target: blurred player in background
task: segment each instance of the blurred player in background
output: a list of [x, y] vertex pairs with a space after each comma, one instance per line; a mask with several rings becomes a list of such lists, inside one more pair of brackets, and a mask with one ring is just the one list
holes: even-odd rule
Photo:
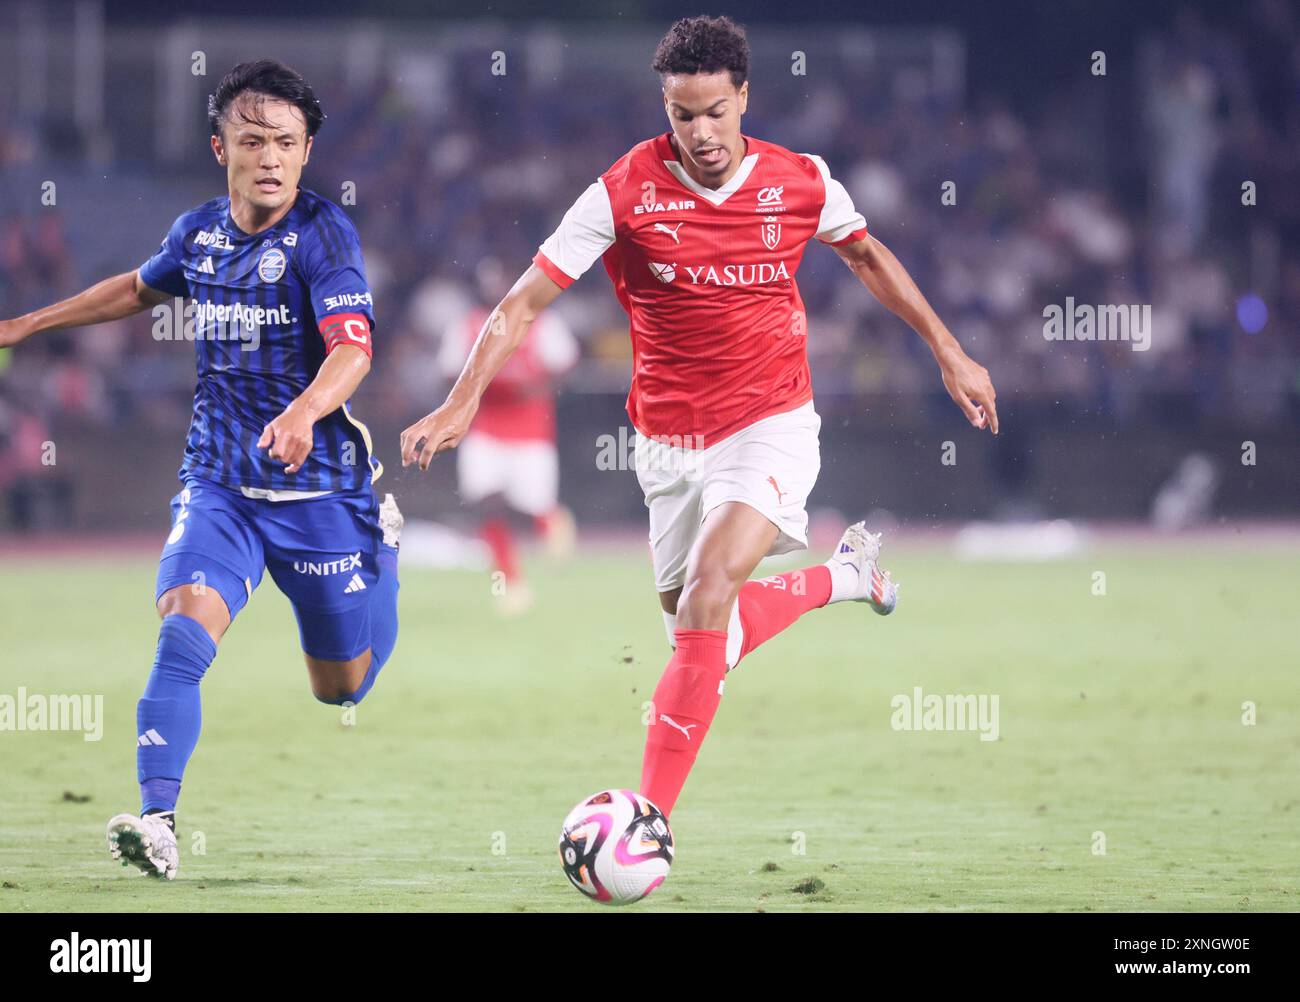
[[390, 494], [381, 506], [371, 486], [383, 469], [371, 455], [370, 433], [349, 413], [347, 402], [370, 369], [374, 315], [357, 233], [341, 209], [298, 184], [324, 113], [303, 77], [282, 64], [265, 60], [237, 65], [208, 100], [213, 153], [226, 172], [229, 192], [179, 216], [156, 254], [138, 269], [107, 279], [71, 299], [0, 324], [0, 348], [41, 332], [106, 322], [185, 297], [197, 354], [198, 382], [180, 477], [183, 487], [171, 502], [173, 523], [159, 562], [155, 601], [162, 623], [154, 664], [138, 708], [137, 764], [142, 803], [141, 815], [121, 814], [109, 820], [107, 835], [111, 856], [155, 876], [174, 879], [178, 865], [174, 815], [184, 770], [198, 741], [201, 719], [199, 686], [227, 629], [268, 570], [295, 610], [313, 693], [325, 703], [359, 702], [395, 647], [397, 632], [397, 546], [402, 520]]
[[727, 669], [811, 609], [850, 599], [887, 615], [896, 605], [896, 588], [876, 566], [880, 540], [859, 523], [848, 528], [828, 562], [751, 582], [749, 577], [763, 557], [807, 547], [806, 501], [820, 469], [819, 419], [813, 407], [806, 347], [807, 321], [794, 277], [806, 245], [813, 239], [832, 246], [868, 290], [919, 334], [933, 353], [946, 389], [974, 427], [998, 431], [993, 389], [987, 371], [966, 355], [894, 256], [873, 235], [823, 161], [741, 133], [741, 117], [747, 108], [749, 47], [742, 28], [726, 18], [694, 17], [674, 23], [654, 56], [670, 131], [633, 147], [582, 194], [488, 321], [445, 404], [402, 433], [403, 463], [426, 467], [434, 454], [464, 441], [487, 387], [544, 308], [600, 259], [629, 317], [635, 363], [627, 411], [636, 430], [636, 467], [649, 511], [655, 581], [674, 652], [655, 691], [639, 791], [666, 813], [671, 812], [719, 705]]
[[[556, 446], [554, 379], [574, 365], [579, 355], [577, 343], [566, 323], [551, 310], [531, 324], [523, 340], [483, 394], [475, 423], [457, 451], [457, 476], [462, 503], [470, 508], [478, 522], [479, 532], [490, 551], [495, 571], [501, 575], [505, 589], [496, 592], [503, 614], [517, 615], [529, 609], [533, 595], [519, 568], [512, 518], [525, 517], [543, 537], [553, 555], [568, 556], [574, 544], [574, 525], [571, 512], [558, 503], [559, 464]], [[439, 371], [451, 380], [459, 375], [494, 306], [509, 290], [507, 275], [498, 259], [486, 258], [476, 267], [475, 280], [481, 304], [446, 327], [438, 359]]]

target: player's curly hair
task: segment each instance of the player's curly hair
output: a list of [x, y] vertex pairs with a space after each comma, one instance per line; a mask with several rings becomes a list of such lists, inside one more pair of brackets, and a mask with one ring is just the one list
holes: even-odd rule
[[261, 119], [261, 99], [268, 97], [279, 99], [296, 106], [304, 116], [309, 137], [316, 135], [325, 116], [312, 89], [298, 72], [278, 61], [263, 59], [236, 65], [220, 81], [215, 92], [208, 97], [208, 118], [213, 135], [218, 135], [231, 104], [243, 93], [251, 93], [258, 99], [248, 111], [250, 121], [265, 127], [270, 124]]
[[674, 23], [657, 47], [651, 69], [661, 74], [685, 74], [729, 72], [733, 85], [738, 89], [748, 77], [750, 49], [744, 28], [727, 16], [713, 17], [703, 15], [681, 19]]

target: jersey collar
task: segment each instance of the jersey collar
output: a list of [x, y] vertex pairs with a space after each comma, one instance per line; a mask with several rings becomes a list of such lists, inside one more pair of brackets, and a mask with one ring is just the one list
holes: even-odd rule
[[[738, 170], [724, 185], [716, 189], [708, 188], [701, 185], [692, 178], [675, 155], [663, 160], [663, 164], [679, 183], [695, 194], [716, 206], [720, 206], [745, 183], [755, 166], [758, 158], [758, 152], [753, 152], [744, 157]], [[674, 151], [668, 134], [664, 135], [662, 148], [664, 153], [672, 155]]]

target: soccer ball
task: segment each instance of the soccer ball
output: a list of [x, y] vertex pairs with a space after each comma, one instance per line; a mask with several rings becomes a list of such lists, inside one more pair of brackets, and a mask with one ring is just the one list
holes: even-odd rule
[[653, 803], [633, 790], [605, 790], [583, 800], [569, 814], [564, 821], [558, 848], [565, 875], [579, 891], [599, 902], [616, 905], [632, 903], [645, 897], [665, 880], [672, 863], [674, 851], [672, 834], [665, 816]]

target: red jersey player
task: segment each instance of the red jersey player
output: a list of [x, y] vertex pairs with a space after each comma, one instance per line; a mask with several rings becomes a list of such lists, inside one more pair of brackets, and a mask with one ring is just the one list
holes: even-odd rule
[[742, 28], [726, 18], [695, 17], [676, 22], [659, 45], [652, 67], [660, 74], [671, 132], [635, 145], [583, 193], [488, 320], [460, 377], [443, 405], [402, 433], [403, 462], [426, 468], [435, 452], [454, 447], [465, 437], [486, 388], [537, 314], [600, 258], [629, 317], [635, 364], [627, 410], [636, 429], [637, 473], [646, 496], [656, 584], [675, 650], [656, 688], [639, 791], [666, 813], [671, 812], [717, 709], [727, 668], [811, 609], [842, 600], [863, 601], [883, 615], [895, 608], [896, 588], [875, 566], [880, 541], [860, 523], [850, 527], [827, 563], [753, 582], [748, 579], [763, 556], [806, 547], [806, 500], [819, 471], [818, 418], [813, 408], [806, 352], [807, 320], [794, 277], [805, 247], [813, 238], [832, 246], [867, 289], [918, 333], [932, 350], [946, 389], [974, 427], [998, 432], [995, 396], [987, 371], [966, 355], [894, 256], [873, 235], [823, 161], [741, 133], [747, 102], [748, 45]]
[[[572, 547], [573, 523], [571, 512], [558, 504], [558, 467], [553, 378], [576, 363], [579, 348], [566, 323], [551, 312], [532, 324], [520, 344], [482, 396], [474, 424], [457, 451], [457, 474], [461, 501], [478, 516], [480, 533], [491, 551], [494, 567], [504, 578], [500, 609], [507, 615], [522, 613], [531, 603], [531, 593], [519, 570], [510, 518], [511, 512], [526, 515], [543, 535], [554, 554], [563, 554]], [[449, 378], [457, 377], [490, 314], [489, 308], [473, 308], [450, 324], [444, 334], [437, 367]], [[476, 282], [481, 298], [494, 305], [508, 288], [499, 261], [488, 257], [476, 269]]]

